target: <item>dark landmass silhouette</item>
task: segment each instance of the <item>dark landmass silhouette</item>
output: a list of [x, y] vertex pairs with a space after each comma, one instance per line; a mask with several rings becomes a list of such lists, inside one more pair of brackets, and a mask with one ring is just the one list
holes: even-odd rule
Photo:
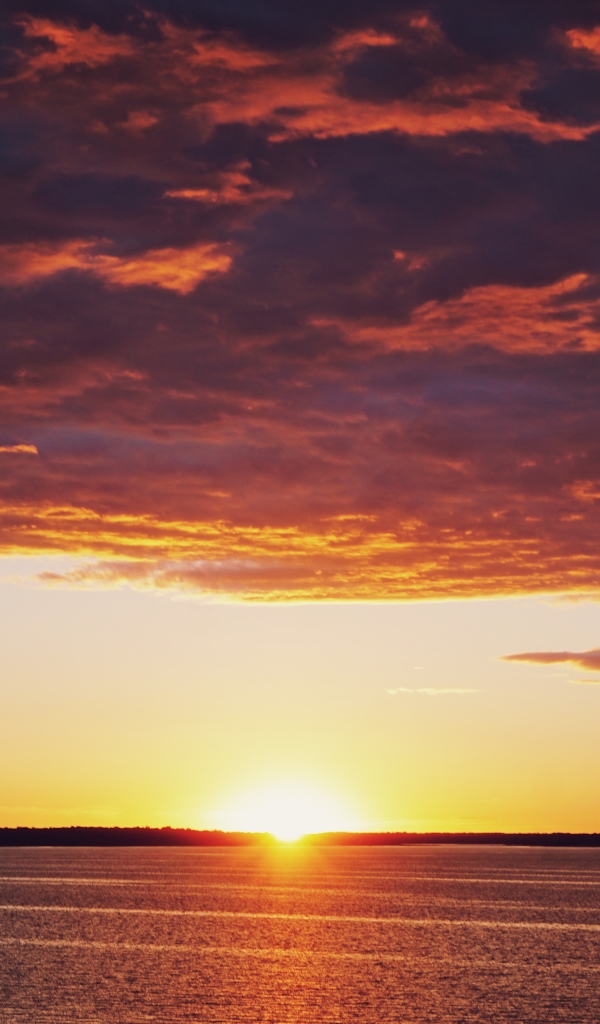
[[[70, 847], [238, 847], [287, 845], [269, 833], [206, 831], [187, 829], [136, 827], [95, 827], [73, 826], [61, 828], [0, 828], [0, 847], [26, 847], [47, 846]], [[416, 845], [487, 845], [561, 847], [600, 847], [600, 834], [548, 833], [481, 833], [335, 832], [306, 835], [296, 841], [296, 845], [315, 846], [393, 846]]]

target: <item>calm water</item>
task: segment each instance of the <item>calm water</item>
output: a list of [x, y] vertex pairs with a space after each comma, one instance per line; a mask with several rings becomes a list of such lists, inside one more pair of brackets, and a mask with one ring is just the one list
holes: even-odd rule
[[348, 1022], [522, 1022], [596, 1024], [600, 1021], [600, 850], [441, 848], [325, 850], [116, 850], [78, 849], [0, 850], [0, 1022], [126, 1024], [130, 1022]]

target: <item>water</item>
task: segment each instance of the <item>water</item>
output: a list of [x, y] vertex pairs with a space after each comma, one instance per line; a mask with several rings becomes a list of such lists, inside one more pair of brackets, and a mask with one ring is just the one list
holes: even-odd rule
[[311, 1023], [434, 1022], [438, 1024], [524, 1022], [584, 1024], [600, 1021], [600, 850], [556, 850], [436, 847], [307, 850], [286, 847], [273, 849], [204, 850], [160, 849], [0, 849], [0, 1022], [113, 1024], [199, 1022]]

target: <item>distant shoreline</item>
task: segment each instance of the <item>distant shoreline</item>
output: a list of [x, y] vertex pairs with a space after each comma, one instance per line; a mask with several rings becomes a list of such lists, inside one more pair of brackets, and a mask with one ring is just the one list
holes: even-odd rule
[[[69, 847], [243, 847], [284, 845], [268, 833], [205, 831], [187, 829], [135, 827], [131, 828], [73, 826], [61, 828], [0, 828], [0, 847], [37, 847], [46, 846]], [[548, 833], [480, 833], [334, 832], [306, 835], [292, 845], [315, 846], [401, 846], [424, 845], [491, 845], [584, 848], [600, 847], [600, 834]]]

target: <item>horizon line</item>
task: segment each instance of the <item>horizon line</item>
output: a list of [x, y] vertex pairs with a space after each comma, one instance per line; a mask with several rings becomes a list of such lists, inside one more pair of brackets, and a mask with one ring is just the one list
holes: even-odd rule
[[0, 846], [119, 846], [150, 847], [271, 846], [310, 845], [345, 846], [460, 845], [519, 845], [600, 847], [600, 833], [555, 831], [551, 832], [458, 831], [452, 832], [435, 831], [421, 832], [395, 831], [326, 831], [304, 834], [293, 840], [281, 840], [269, 832], [258, 832], [219, 830], [201, 830], [184, 827], [118, 826], [0, 826]]

